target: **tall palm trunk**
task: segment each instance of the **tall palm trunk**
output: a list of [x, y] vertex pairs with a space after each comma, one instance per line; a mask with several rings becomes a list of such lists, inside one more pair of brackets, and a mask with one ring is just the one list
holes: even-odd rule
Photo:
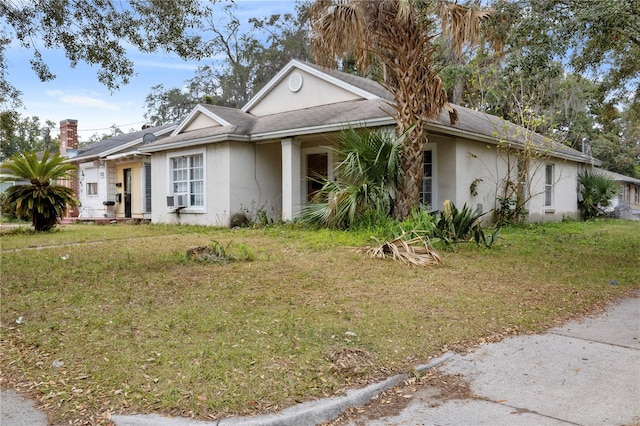
[[359, 68], [366, 71], [371, 62], [385, 70], [380, 82], [394, 95], [393, 105], [399, 135], [409, 130], [401, 162], [403, 176], [397, 195], [394, 213], [397, 218], [404, 219], [419, 202], [423, 171], [422, 159], [423, 145], [427, 142], [425, 130], [425, 120], [436, 118], [446, 107], [453, 123], [457, 119], [455, 111], [448, 103], [443, 83], [434, 69], [433, 53], [435, 49], [432, 41], [436, 35], [435, 14], [436, 7], [440, 16], [442, 33], [451, 35], [454, 51], [459, 53], [462, 44], [475, 42], [478, 36], [480, 23], [489, 16], [489, 12], [474, 10], [443, 0], [435, 2], [424, 2], [419, 10], [417, 2], [410, 0], [314, 0], [310, 9], [312, 26], [311, 45], [317, 60], [329, 66], [335, 66], [347, 55], [355, 58]]
[[[426, 136], [425, 120], [437, 116], [447, 104], [446, 92], [442, 81], [433, 69], [432, 56], [435, 50], [431, 41], [432, 37], [425, 36], [425, 31], [421, 25], [416, 25], [415, 17], [408, 15], [404, 25], [396, 25], [389, 28], [378, 38], [383, 53], [380, 57], [387, 71], [386, 78], [382, 83], [395, 99], [393, 106], [396, 112], [397, 132], [401, 134], [409, 130], [401, 158], [402, 179], [397, 195], [394, 214], [398, 219], [404, 219], [410, 215], [412, 209], [420, 203], [420, 194], [423, 176], [423, 149], [428, 140]], [[455, 111], [450, 119], [455, 120]], [[388, 19], [397, 19], [394, 15]], [[388, 13], [395, 14], [391, 9]]]

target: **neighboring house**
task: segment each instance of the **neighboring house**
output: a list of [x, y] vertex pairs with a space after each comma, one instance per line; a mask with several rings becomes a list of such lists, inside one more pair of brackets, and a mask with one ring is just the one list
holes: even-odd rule
[[6, 190], [10, 187], [15, 185], [19, 185], [28, 184], [30, 181], [22, 180], [17, 180], [13, 178], [13, 174], [7, 169], [3, 168], [0, 168], [0, 194]]
[[[150, 154], [138, 151], [144, 144], [167, 137], [176, 127], [176, 123], [142, 130], [99, 141], [87, 146], [77, 148], [77, 140], [73, 140], [77, 131], [77, 121], [64, 119], [61, 123], [61, 154], [69, 157], [68, 161], [78, 166], [76, 183], [73, 185], [80, 204], [78, 211], [79, 218], [102, 218], [106, 217], [150, 219], [151, 207], [151, 173]], [[73, 126], [71, 130], [66, 130], [69, 125]]]
[[[307, 177], [319, 174], [332, 178], [337, 159], [332, 150], [340, 131], [348, 127], [394, 129], [393, 111], [389, 104], [394, 98], [375, 81], [293, 60], [286, 66], [252, 99], [241, 110], [208, 105], [197, 105], [168, 137], [141, 147], [139, 152], [150, 154], [154, 186], [152, 190], [152, 222], [228, 226], [232, 214], [246, 212], [256, 215], [260, 211], [275, 219], [291, 220], [297, 216], [301, 205], [307, 202], [314, 182]], [[530, 177], [528, 210], [530, 221], [559, 221], [566, 217], [577, 217], [577, 174], [600, 163], [589, 156], [493, 116], [456, 106], [459, 118], [455, 125], [451, 125], [446, 112], [427, 124], [429, 142], [424, 146], [424, 176], [421, 194], [423, 202], [437, 211], [447, 199], [460, 206], [466, 203], [485, 212], [495, 208], [500, 186], [508, 173], [515, 174], [514, 158], [506, 156], [507, 146], [526, 147], [539, 153], [528, 166]]]
[[612, 205], [615, 209], [617, 215], [622, 218], [636, 219], [636, 220], [640, 219], [640, 179], [638, 179], [602, 169], [594, 169], [595, 172], [602, 173], [612, 178], [619, 186], [618, 193], [615, 200], [613, 200]]

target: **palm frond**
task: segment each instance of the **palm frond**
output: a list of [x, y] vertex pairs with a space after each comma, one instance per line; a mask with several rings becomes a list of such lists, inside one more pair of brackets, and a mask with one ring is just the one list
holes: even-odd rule
[[374, 258], [384, 259], [389, 258], [402, 263], [417, 266], [430, 266], [442, 264], [442, 260], [435, 249], [431, 246], [427, 237], [421, 236], [417, 236], [408, 240], [405, 233], [399, 237], [395, 239], [373, 247], [368, 247], [364, 249], [367, 256]]

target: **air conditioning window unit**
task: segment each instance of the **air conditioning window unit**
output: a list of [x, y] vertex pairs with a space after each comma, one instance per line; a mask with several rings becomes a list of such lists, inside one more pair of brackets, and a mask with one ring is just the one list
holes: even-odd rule
[[175, 209], [179, 209], [187, 207], [187, 200], [188, 194], [173, 194], [175, 195], [167, 196], [167, 207], [169, 207]]

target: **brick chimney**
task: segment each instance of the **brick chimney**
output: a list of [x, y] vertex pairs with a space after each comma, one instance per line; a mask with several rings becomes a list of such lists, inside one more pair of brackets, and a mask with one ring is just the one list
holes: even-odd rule
[[[78, 146], [77, 124], [78, 120], [67, 119], [60, 122], [60, 148], [59, 146], [60, 155], [67, 158], [69, 154], [69, 150], [77, 150]], [[77, 171], [68, 179], [67, 179], [58, 183], [69, 188], [71, 188], [74, 192], [74, 197], [78, 198], [79, 191]], [[67, 215], [73, 217], [78, 217], [78, 210], [75, 206], [67, 211]]]
[[77, 150], [78, 146], [77, 125], [77, 120], [67, 119], [60, 122], [60, 154], [65, 157], [70, 149]]

